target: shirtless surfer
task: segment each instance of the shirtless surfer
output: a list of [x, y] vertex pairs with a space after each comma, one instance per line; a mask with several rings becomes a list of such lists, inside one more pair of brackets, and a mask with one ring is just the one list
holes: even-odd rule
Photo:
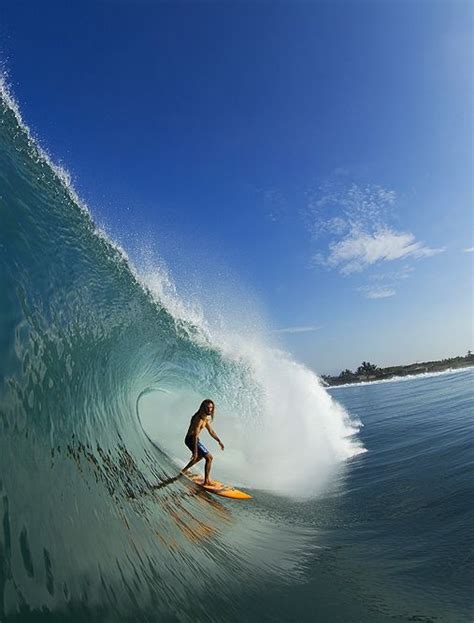
[[211, 436], [218, 442], [222, 450], [224, 450], [224, 446], [211, 426], [215, 408], [214, 402], [209, 399], [205, 399], [201, 404], [197, 412], [192, 416], [189, 428], [185, 438], [185, 444], [190, 449], [193, 454], [191, 459], [187, 465], [182, 469], [183, 474], [203, 458], [206, 460], [205, 468], [205, 474], [204, 485], [213, 485], [209, 478], [213, 457], [210, 453], [199, 440], [199, 435], [205, 427]]

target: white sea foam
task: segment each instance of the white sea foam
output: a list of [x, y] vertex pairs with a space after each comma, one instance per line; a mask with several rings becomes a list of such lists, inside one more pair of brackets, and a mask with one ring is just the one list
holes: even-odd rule
[[[209, 439], [209, 449], [216, 455], [215, 475], [231, 482], [286, 495], [301, 497], [315, 495], [323, 489], [336, 465], [366, 450], [356, 438], [360, 423], [350, 419], [344, 408], [328, 394], [316, 374], [270, 343], [263, 321], [252, 326], [244, 319], [237, 323], [234, 317], [226, 324], [219, 301], [219, 288], [213, 287], [214, 307], [221, 309], [217, 322], [207, 316], [202, 305], [191, 294], [183, 302], [167, 269], [161, 265], [153, 272], [148, 264], [144, 278], [147, 287], [174, 316], [194, 325], [199, 330], [190, 337], [217, 350], [227, 359], [237, 362], [248, 370], [254, 386], [232, 386], [239, 379], [232, 379], [222, 388], [220, 401], [217, 405], [216, 430], [226, 445], [226, 451], [222, 454], [213, 440]], [[189, 458], [182, 441], [190, 416], [204, 397], [196, 393], [185, 391], [181, 394], [157, 392], [148, 395], [143, 401], [140, 410], [145, 428], [171, 456]], [[233, 309], [242, 302], [240, 293], [238, 301], [229, 301], [227, 294], [224, 308]]]

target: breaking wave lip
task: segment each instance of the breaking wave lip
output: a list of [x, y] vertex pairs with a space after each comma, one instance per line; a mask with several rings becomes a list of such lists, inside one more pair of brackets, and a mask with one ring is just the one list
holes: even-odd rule
[[[18, 107], [3, 77], [0, 81], [0, 94], [15, 116], [17, 122], [26, 134], [28, 145], [34, 155], [51, 169], [65, 189], [72, 203], [78, 206], [93, 228], [95, 235], [106, 243], [127, 267], [131, 276], [147, 297], [169, 313], [178, 333], [184, 333], [187, 339], [206, 351], [210, 349], [233, 365], [244, 366], [247, 375], [257, 376], [267, 402], [267, 419], [280, 410], [279, 401], [269, 402], [269, 393], [279, 394], [281, 404], [301, 401], [307, 393], [306, 420], [301, 422], [316, 444], [318, 438], [327, 433], [328, 446], [333, 446], [332, 460], [327, 456], [326, 472], [331, 462], [336, 463], [352, 457], [364, 450], [355, 437], [360, 425], [353, 421], [340, 405], [330, 398], [314, 373], [295, 361], [286, 353], [268, 345], [259, 336], [249, 342], [246, 336], [231, 333], [215, 332], [210, 326], [201, 310], [193, 309], [181, 300], [168, 273], [153, 266], [154, 271], [145, 275], [136, 268], [122, 247], [95, 225], [89, 208], [78, 196], [72, 184], [70, 175], [65, 169], [54, 164], [49, 156], [38, 144], [27, 125], [23, 121]], [[272, 374], [278, 374], [282, 382], [288, 384], [287, 379], [293, 381], [293, 394], [289, 397], [272, 378]], [[327, 416], [318, 435], [316, 419], [321, 416], [321, 412]], [[275, 446], [284, 450], [287, 446], [281, 438], [272, 438]], [[278, 489], [274, 482], [261, 481], [262, 488]], [[292, 430], [286, 429], [287, 435]], [[321, 455], [326, 448], [321, 448]], [[284, 492], [289, 492], [293, 485]]]
[[364, 381], [356, 383], [348, 383], [335, 386], [327, 386], [326, 389], [331, 390], [342, 388], [358, 387], [363, 386], [384, 384], [396, 382], [412, 381], [418, 379], [423, 379], [469, 371], [473, 369], [472, 365], [460, 368], [450, 368], [441, 371], [431, 372], [401, 376], [395, 376], [388, 379], [383, 379], [371, 381]]
[[[24, 120], [19, 107], [14, 97], [8, 84], [6, 71], [0, 71], [0, 99], [14, 114], [17, 124], [25, 134], [27, 138], [28, 145], [35, 157], [40, 161], [44, 162], [54, 173], [66, 191], [71, 200], [84, 214], [90, 221], [94, 227], [95, 234], [113, 248], [127, 264], [132, 275], [140, 282], [139, 275], [127, 253], [119, 243], [111, 238], [102, 228], [96, 226], [92, 213], [88, 205], [78, 194], [74, 187], [71, 176], [67, 169], [61, 165], [55, 163], [51, 156], [41, 145], [28, 125]], [[141, 283], [142, 287], [146, 289], [145, 285]]]
[[[259, 399], [264, 402], [267, 421], [266, 431], [275, 447], [284, 452], [288, 446], [281, 437], [285, 432], [291, 436], [291, 428], [285, 425], [285, 419], [281, 422], [282, 430], [279, 437], [271, 436], [275, 426], [268, 426], [272, 419], [285, 407], [290, 413], [292, 404], [306, 400], [304, 407], [305, 418], [297, 421], [305, 430], [307, 435], [317, 444], [322, 435], [331, 449], [326, 455], [325, 471], [331, 465], [361, 452], [361, 444], [354, 439], [358, 429], [341, 406], [331, 399], [314, 373], [291, 359], [289, 355], [269, 346], [260, 338], [249, 342], [245, 336], [219, 333], [211, 330], [203, 315], [194, 313], [180, 300], [168, 275], [161, 273], [150, 275], [145, 278], [135, 267], [123, 249], [101, 230], [96, 227], [88, 207], [81, 201], [72, 185], [70, 176], [65, 169], [54, 164], [48, 154], [39, 146], [28, 127], [23, 121], [18, 107], [8, 88], [4, 76], [0, 80], [0, 95], [4, 104], [13, 114], [26, 139], [30, 156], [37, 162], [42, 162], [51, 170], [66, 192], [73, 205], [78, 206], [97, 237], [103, 240], [120, 261], [125, 264], [131, 277], [146, 296], [168, 312], [170, 320], [174, 322], [176, 331], [205, 351], [214, 350], [219, 359], [227, 361], [235, 369], [243, 366], [245, 375], [241, 378], [257, 377], [257, 383], [261, 388]], [[299, 447], [309, 460], [311, 452], [306, 448]], [[292, 385], [291, 393], [281, 389], [282, 385]], [[256, 398], [251, 396], [249, 405], [256, 405]], [[261, 486], [268, 489], [268, 481], [262, 481]], [[324, 455], [327, 447], [320, 447], [320, 454]], [[275, 383], [274, 375], [279, 377], [280, 383]], [[272, 400], [272, 395], [278, 395], [279, 400]], [[258, 449], [254, 447], [254, 454], [258, 454]], [[225, 387], [231, 393], [233, 389]], [[317, 430], [320, 422], [321, 430]]]
[[[8, 295], [0, 320], [6, 320], [6, 336], [1, 335], [0, 422], [0, 508], [4, 529], [0, 538], [0, 618], [27, 603], [28, 608], [60, 612], [74, 602], [92, 608], [105, 603], [116, 611], [136, 612], [138, 602], [130, 587], [146, 592], [152, 606], [164, 615], [191, 622], [196, 613], [188, 603], [206, 577], [223, 579], [222, 600], [230, 599], [240, 577], [257, 582], [268, 574], [297, 573], [306, 552], [312, 548], [307, 531], [256, 517], [207, 496], [196, 495], [195, 487], [176, 476], [175, 454], [165, 445], [165, 432], [182, 446], [183, 424], [175, 414], [192, 412], [198, 397], [216, 396], [234, 453], [226, 451], [221, 463], [232, 481], [247, 468], [246, 480], [254, 487], [287, 493], [320, 477], [320, 485], [335, 466], [363, 450], [356, 437], [359, 426], [322, 387], [316, 375], [260, 339], [250, 340], [209, 327], [205, 317], [183, 307], [171, 283], [158, 274], [154, 282], [143, 278], [121, 247], [95, 225], [88, 207], [78, 198], [67, 173], [51, 161], [32, 136], [3, 80], [0, 84], [0, 145], [2, 197], [0, 216], [6, 215], [7, 227], [0, 232], [5, 247], [6, 271], [0, 271], [0, 286]], [[141, 427], [140, 401], [146, 397], [159, 428], [154, 436]], [[155, 399], [166, 394], [179, 403], [180, 409], [160, 411]], [[288, 464], [286, 481], [270, 462], [278, 453]], [[300, 465], [292, 466], [296, 452]]]

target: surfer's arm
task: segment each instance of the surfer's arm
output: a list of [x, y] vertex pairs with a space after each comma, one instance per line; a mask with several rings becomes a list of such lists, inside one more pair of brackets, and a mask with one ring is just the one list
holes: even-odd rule
[[210, 435], [217, 441], [220, 446], [222, 450], [224, 450], [224, 446], [223, 444], [215, 432], [210, 425], [208, 421], [206, 424], [206, 427]]

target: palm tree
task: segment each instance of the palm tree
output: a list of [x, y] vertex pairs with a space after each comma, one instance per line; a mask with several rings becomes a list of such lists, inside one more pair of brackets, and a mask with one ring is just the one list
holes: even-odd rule
[[357, 370], [357, 374], [367, 376], [375, 374], [377, 369], [377, 366], [368, 362], [363, 361], [361, 365]]
[[341, 378], [349, 378], [355, 375], [354, 374], [350, 369], [346, 369], [342, 371], [339, 376]]

